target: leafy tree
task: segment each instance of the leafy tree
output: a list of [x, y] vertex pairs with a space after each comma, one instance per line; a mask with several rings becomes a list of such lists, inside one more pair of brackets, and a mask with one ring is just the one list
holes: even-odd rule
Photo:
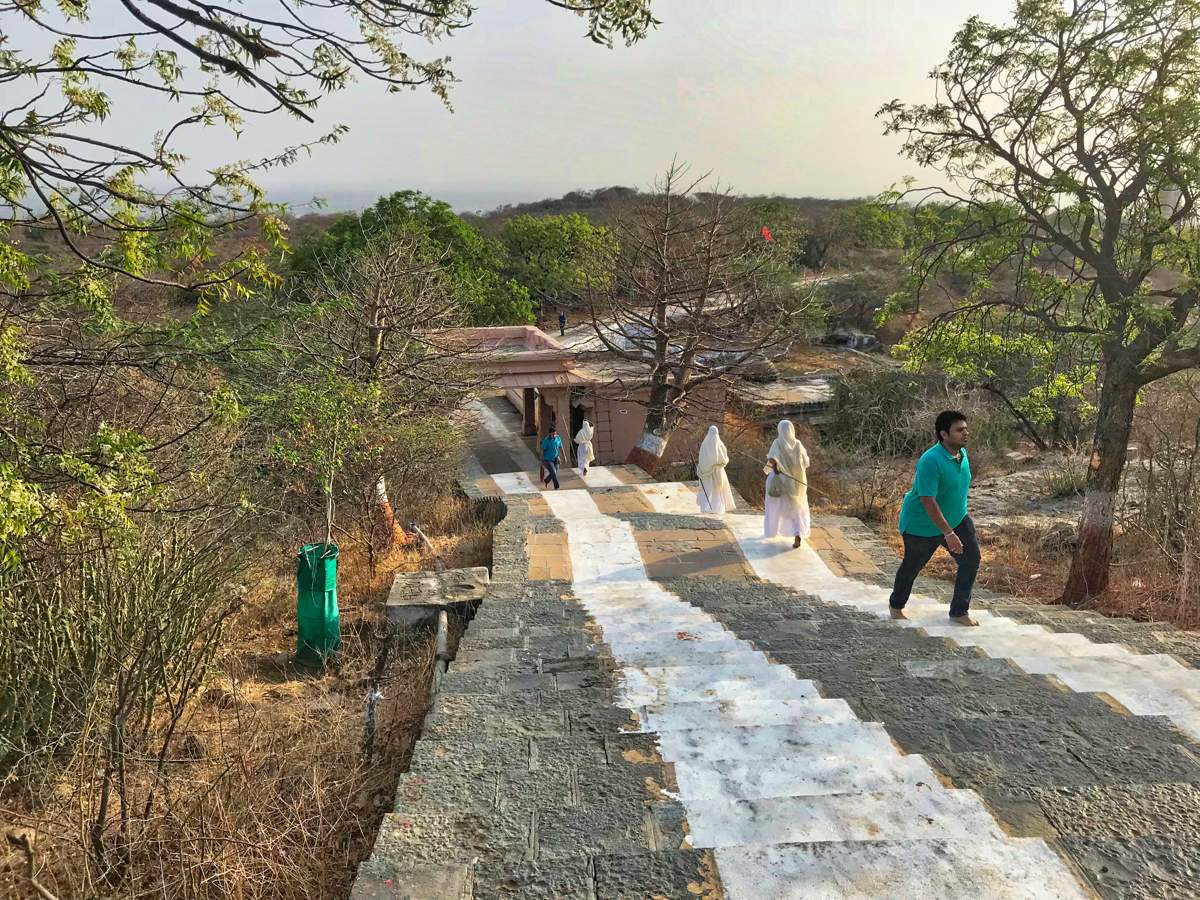
[[[187, 450], [221, 448], [212, 428], [218, 414], [180, 401], [227, 397], [210, 365], [224, 350], [196, 326], [124, 324], [113, 301], [119, 290], [183, 292], [202, 313], [215, 304], [278, 286], [270, 263], [285, 245], [281, 209], [268, 202], [256, 179], [266, 170], [289, 164], [303, 149], [341, 139], [341, 126], [257, 161], [187, 158], [201, 130], [213, 128], [234, 135], [279, 113], [311, 122], [321, 101], [358, 78], [378, 80], [393, 90], [423, 87], [446, 99], [453, 76], [444, 57], [424, 59], [407, 44], [448, 39], [471, 21], [475, 8], [462, 0], [416, 0], [404, 3], [345, 0], [246, 5], [179, 4], [168, 0], [129, 0], [100, 8], [86, 0], [0, 0], [0, 311], [6, 324], [0, 336], [0, 399], [6, 424], [0, 437], [0, 551], [9, 558], [50, 553], [45, 541], [104, 528], [111, 538], [128, 513], [163, 503], [163, 486], [202, 477], [204, 466], [181, 471], [176, 462]], [[548, 0], [581, 16], [593, 42], [638, 41], [655, 25], [647, 0]], [[492, 305], [491, 319], [511, 322], [529, 313], [519, 291], [493, 291], [490, 281], [477, 289]], [[218, 242], [254, 225], [262, 237], [224, 253]], [[157, 134], [139, 141], [148, 114], [160, 120]], [[493, 247], [494, 269], [503, 256]]]
[[1200, 172], [1200, 2], [1192, 0], [1074, 0], [1066, 10], [1060, 0], [1024, 0], [1016, 5], [1012, 23], [998, 27], [973, 17], [957, 33], [946, 61], [932, 73], [940, 95], [934, 103], [907, 105], [895, 100], [881, 110], [889, 131], [904, 136], [907, 156], [944, 174], [958, 189], [933, 192], [971, 215], [930, 217], [913, 268], [927, 282], [941, 272], [961, 272], [971, 276], [971, 293], [949, 318], [1002, 316], [1012, 321], [1007, 334], [1025, 333], [1050, 342], [1068, 341], [1099, 362], [1093, 446], [1077, 550], [1064, 591], [1064, 600], [1079, 605], [1108, 586], [1114, 509], [1139, 390], [1152, 382], [1200, 364], [1200, 297], [1194, 284], [1200, 258], [1194, 221]]
[[584, 215], [576, 214], [538, 217], [521, 215], [505, 222], [502, 240], [507, 250], [507, 270], [515, 281], [525, 287], [540, 307], [553, 306], [569, 307], [577, 303], [589, 283], [602, 283], [611, 277], [611, 270], [604, 267], [604, 261], [612, 258], [616, 240], [608, 228], [593, 225]]
[[449, 419], [462, 403], [471, 383], [458, 361], [462, 350], [439, 341], [440, 333], [463, 320], [452, 267], [443, 249], [419, 225], [411, 224], [370, 236], [353, 254], [320, 263], [297, 286], [303, 302], [282, 300], [273, 311], [275, 318], [262, 340], [262, 353], [236, 372], [236, 381], [254, 412], [247, 452], [253, 457], [255, 445], [265, 454], [270, 473], [280, 478], [282, 493], [298, 506], [298, 515], [308, 524], [317, 521], [312, 496], [323, 496], [325, 542], [334, 534], [337, 505], [366, 517], [377, 504], [376, 485], [383, 487], [385, 475], [429, 481], [437, 463], [428, 459], [458, 435]]
[[792, 267], [795, 271], [821, 269], [832, 263], [837, 263], [848, 251], [867, 249], [897, 249], [903, 246], [906, 224], [906, 211], [880, 201], [832, 201], [816, 207], [805, 207], [783, 198], [755, 199], [748, 204], [758, 224], [769, 226], [774, 240], [789, 256]]
[[848, 325], [857, 329], [867, 329], [895, 293], [898, 286], [894, 270], [865, 269], [843, 277], [833, 277], [821, 284], [818, 290], [818, 298], [826, 305], [826, 316], [830, 323]]
[[487, 239], [443, 202], [414, 191], [401, 191], [384, 197], [363, 213], [343, 216], [321, 236], [298, 247], [292, 260], [291, 275], [298, 283], [324, 268], [344, 266], [370, 243], [416, 229], [422, 232], [445, 256], [456, 299], [476, 325], [517, 324], [532, 321], [532, 306], [527, 288], [504, 275], [505, 262], [504, 247], [496, 241]]
[[1013, 323], [1009, 317], [983, 315], [951, 317], [932, 328], [914, 332], [894, 348], [911, 372], [931, 367], [944, 373], [959, 383], [985, 391], [997, 398], [1014, 418], [1021, 432], [1043, 451], [1053, 444], [1073, 445], [1083, 425], [1091, 422], [1096, 411], [1090, 399], [1095, 393], [1097, 366], [1069, 344], [1042, 333], [1023, 331], [1011, 332]]
[[[249, 253], [215, 267], [206, 262], [212, 227], [260, 213], [264, 232], [273, 243], [281, 240], [279, 221], [254, 180], [263, 170], [290, 163], [304, 146], [287, 148], [262, 161], [190, 164], [184, 151], [196, 130], [218, 125], [237, 135], [252, 120], [281, 112], [310, 123], [321, 100], [361, 78], [380, 81], [393, 91], [424, 86], [446, 101], [454, 77], [446, 58], [422, 59], [405, 49], [408, 40], [441, 41], [470, 24], [476, 9], [464, 0], [416, 0], [399, 4], [374, 0], [300, 0], [252, 10], [238, 5], [179, 4], [169, 0], [126, 1], [98, 12], [88, 0], [4, 0], [0, 7], [8, 40], [0, 43], [0, 73], [8, 108], [0, 118], [0, 199], [6, 232], [16, 225], [57, 232], [80, 267], [56, 288], [81, 301], [104, 294], [116, 272], [147, 281], [165, 280], [195, 288], [203, 299], [224, 299], [241, 279], [262, 280], [262, 257]], [[657, 24], [650, 12], [650, 0], [546, 0], [586, 19], [588, 38], [610, 47], [614, 39], [635, 43]], [[167, 116], [156, 136], [140, 144], [96, 135], [97, 123], [133, 121], [156, 103], [181, 103], [182, 112]], [[0, 264], [0, 274], [17, 288], [35, 266], [29, 256], [10, 246]], [[14, 27], [31, 35], [35, 50], [11, 46]], [[312, 143], [337, 141], [346, 130], [339, 125]]]

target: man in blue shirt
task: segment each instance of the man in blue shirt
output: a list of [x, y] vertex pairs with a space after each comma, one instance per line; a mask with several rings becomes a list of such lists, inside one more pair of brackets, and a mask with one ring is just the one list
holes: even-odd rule
[[566, 316], [565, 312], [560, 310], [558, 314], [558, 322], [560, 330], [560, 336], [565, 336], [565, 332]]
[[959, 411], [945, 411], [936, 416], [935, 431], [938, 441], [920, 457], [917, 464], [913, 487], [904, 497], [899, 522], [904, 544], [904, 556], [895, 578], [894, 587], [889, 603], [892, 619], [906, 619], [904, 612], [916, 577], [939, 547], [945, 547], [957, 563], [957, 575], [949, 613], [951, 622], [966, 626], [979, 624], [969, 616], [970, 598], [980, 562], [980, 551], [973, 524], [967, 512], [967, 499], [971, 473], [966, 447], [969, 433], [965, 416]]
[[548, 486], [552, 481], [556, 490], [561, 488], [557, 474], [557, 465], [562, 453], [562, 441], [556, 432], [556, 428], [551, 426], [548, 433], [541, 443], [541, 450], [542, 464], [544, 468], [543, 485]]

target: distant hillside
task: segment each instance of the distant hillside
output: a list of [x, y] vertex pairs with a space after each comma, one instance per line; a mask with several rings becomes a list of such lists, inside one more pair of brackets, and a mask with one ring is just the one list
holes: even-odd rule
[[[468, 214], [462, 215], [486, 233], [495, 235], [508, 219], [525, 214], [536, 216], [559, 215], [577, 213], [585, 216], [596, 224], [610, 225], [646, 195], [638, 189], [624, 186], [610, 186], [593, 189], [572, 191], [560, 197], [518, 204], [505, 204], [480, 215]], [[806, 197], [796, 198], [777, 195], [741, 197], [743, 202], [778, 205], [792, 209], [801, 214], [811, 216], [857, 201], [850, 199], [833, 199]]]

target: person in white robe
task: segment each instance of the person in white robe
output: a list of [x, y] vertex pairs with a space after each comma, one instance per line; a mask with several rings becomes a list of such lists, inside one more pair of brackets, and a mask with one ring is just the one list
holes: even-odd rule
[[701, 512], [720, 515], [732, 511], [736, 506], [725, 469], [729, 462], [728, 450], [720, 438], [718, 426], [714, 425], [709, 428], [707, 435], [700, 448], [697, 466], [697, 473], [700, 483], [700, 490], [698, 494], [698, 503]]
[[582, 475], [586, 475], [589, 467], [595, 456], [593, 448], [594, 428], [585, 418], [580, 429], [574, 437], [574, 441], [577, 446], [576, 451], [577, 465]]
[[796, 436], [793, 424], [787, 419], [778, 424], [778, 435], [768, 451], [768, 461], [763, 473], [767, 474], [764, 525], [764, 537], [770, 539], [781, 535], [794, 537], [793, 547], [799, 547], [811, 531], [811, 518], [807, 495], [807, 469], [809, 465], [809, 456], [803, 445]]

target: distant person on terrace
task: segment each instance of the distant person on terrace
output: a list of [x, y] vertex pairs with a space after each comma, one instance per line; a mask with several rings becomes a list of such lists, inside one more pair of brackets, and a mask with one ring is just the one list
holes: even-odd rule
[[906, 619], [904, 612], [916, 577], [939, 547], [945, 547], [957, 564], [957, 574], [949, 614], [951, 623], [974, 627], [978, 623], [969, 616], [971, 594], [980, 563], [981, 555], [973, 523], [967, 512], [968, 492], [971, 481], [971, 472], [966, 446], [969, 436], [966, 417], [961, 412], [950, 410], [938, 414], [935, 423], [936, 443], [921, 456], [916, 465], [913, 487], [904, 497], [899, 520], [904, 546], [904, 556], [897, 572], [889, 604], [892, 619]]
[[556, 428], [551, 426], [548, 433], [541, 443], [541, 460], [544, 471], [543, 485], [548, 487], [552, 481], [556, 489], [561, 489], [557, 473], [558, 463], [563, 453], [562, 439], [557, 435]]
[[729, 456], [726, 448], [719, 435], [719, 428], [715, 425], [709, 427], [707, 435], [700, 448], [697, 466], [697, 473], [700, 483], [698, 501], [700, 512], [720, 515], [734, 510], [735, 504], [731, 488], [725, 470], [729, 462]]
[[767, 474], [764, 522], [764, 536], [769, 539], [782, 535], [794, 537], [793, 548], [798, 548], [811, 531], [811, 516], [807, 496], [807, 470], [810, 461], [806, 450], [795, 434], [794, 425], [787, 419], [778, 424], [778, 435], [768, 451], [768, 460], [763, 472]]
[[576, 453], [577, 465], [582, 475], [586, 476], [589, 467], [595, 456], [593, 448], [594, 429], [590, 422], [584, 419], [581, 427], [575, 436], [574, 441], [577, 446]]

